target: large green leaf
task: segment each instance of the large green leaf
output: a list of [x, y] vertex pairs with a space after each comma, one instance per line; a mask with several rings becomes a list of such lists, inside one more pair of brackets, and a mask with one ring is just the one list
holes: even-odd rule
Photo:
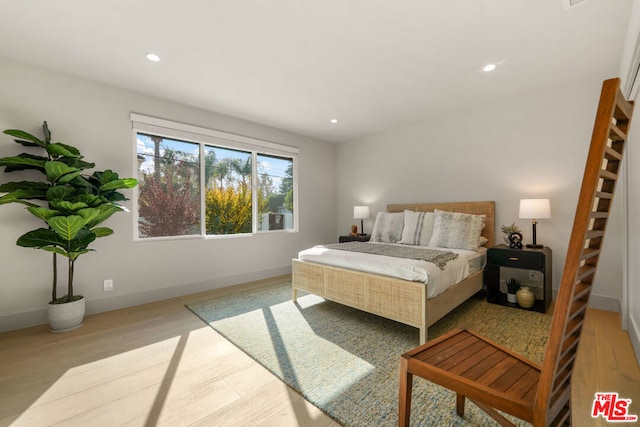
[[113, 230], [107, 227], [96, 227], [91, 230], [96, 236], [97, 237], [105, 237], [113, 234], [114, 232]]
[[108, 170], [102, 171], [98, 171], [94, 172], [92, 176], [96, 178], [100, 183], [102, 185], [103, 185], [111, 181], [113, 181], [119, 179], [119, 177], [117, 173], [109, 169]]
[[45, 147], [45, 142], [41, 140], [33, 135], [21, 130], [9, 129], [4, 131], [5, 134], [18, 138], [20, 138], [14, 141], [25, 146], [36, 146]]
[[46, 246], [66, 245], [65, 241], [61, 239], [59, 235], [51, 229], [40, 228], [28, 232], [19, 237], [16, 243], [20, 246], [34, 248], [42, 248]]
[[47, 178], [50, 182], [58, 182], [63, 184], [69, 182], [79, 174], [81, 170], [73, 167], [67, 166], [65, 163], [57, 161], [49, 161], [44, 165]]
[[46, 183], [26, 181], [21, 181], [19, 182], [8, 182], [0, 185], [0, 193], [7, 192], [4, 196], [0, 197], [0, 204], [4, 204], [18, 202], [30, 206], [38, 206], [32, 203], [26, 202], [26, 200], [46, 200], [46, 191], [50, 186]]
[[69, 252], [76, 252], [84, 250], [94, 241], [95, 241], [97, 237], [95, 233], [84, 226], [77, 234], [75, 238], [70, 241], [67, 248]]
[[0, 205], [4, 204], [13, 203], [20, 203], [24, 204], [28, 206], [39, 206], [33, 203], [27, 202], [27, 200], [46, 200], [43, 192], [39, 190], [17, 190], [0, 197]]
[[65, 185], [57, 185], [53, 186], [47, 190], [47, 196], [48, 200], [71, 200], [75, 193], [75, 189], [73, 187]]
[[85, 225], [85, 219], [78, 215], [71, 215], [69, 216], [59, 216], [51, 218], [48, 222], [50, 226], [60, 237], [66, 241], [70, 241], [75, 238], [78, 233]]
[[86, 249], [82, 249], [75, 251], [70, 251], [67, 256], [74, 261], [81, 255], [95, 250], [84, 248]]
[[108, 204], [103, 204], [98, 208], [100, 212], [94, 219], [86, 223], [87, 227], [92, 228], [101, 223], [105, 221], [115, 213], [122, 210], [122, 208], [116, 205]]
[[46, 149], [49, 154], [53, 157], [76, 157], [80, 156], [80, 152], [74, 147], [69, 146], [61, 143], [50, 143], [52, 144], [47, 144]]
[[129, 200], [125, 195], [119, 192], [115, 191], [109, 191], [107, 192], [103, 192], [101, 195], [105, 200], [109, 202], [113, 202], [124, 201]]
[[60, 211], [37, 206], [38, 207], [29, 207], [28, 210], [30, 212], [35, 216], [45, 221], [45, 222], [55, 216], [59, 216], [61, 214]]
[[103, 201], [99, 196], [98, 196], [91, 194], [81, 194], [74, 198], [74, 202], [81, 202], [86, 204], [87, 206], [92, 207], [97, 207], [104, 202]]
[[59, 179], [56, 184], [67, 184], [74, 180], [77, 177], [82, 173], [80, 170], [66, 174], [59, 178]]
[[44, 246], [46, 247], [41, 247], [40, 249], [61, 255], [65, 257], [69, 257], [69, 255], [67, 251], [63, 248], [58, 246]]
[[18, 190], [43, 190], [43, 194], [50, 188], [49, 184], [44, 182], [28, 181], [21, 181], [17, 182], [7, 182], [0, 185], [0, 192], [10, 192]]
[[51, 201], [50, 203], [52, 208], [62, 211], [66, 215], [76, 214], [80, 210], [88, 207], [88, 205], [84, 203], [80, 202], [74, 203], [68, 201], [62, 200], [64, 201]]
[[118, 179], [110, 181], [102, 185], [100, 188], [101, 191], [106, 191], [119, 189], [132, 188], [137, 185], [137, 180], [133, 178], [127, 178], [123, 179]]
[[95, 167], [95, 163], [92, 163], [81, 160], [81, 157], [64, 157], [57, 160], [63, 162], [69, 166], [84, 170], [86, 169], [90, 169]]
[[85, 221], [85, 224], [89, 224], [97, 218], [101, 213], [100, 209], [96, 208], [85, 208], [77, 211], [77, 215], [79, 215], [83, 217]]
[[6, 166], [5, 172], [11, 172], [19, 170], [23, 170], [34, 169], [44, 171], [47, 160], [45, 157], [31, 155], [24, 153], [17, 156], [0, 158], [0, 166]]

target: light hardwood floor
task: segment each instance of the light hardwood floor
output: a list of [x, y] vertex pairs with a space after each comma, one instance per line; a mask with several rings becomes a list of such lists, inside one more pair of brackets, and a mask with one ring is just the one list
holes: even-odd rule
[[[0, 334], [0, 426], [156, 426], [320, 426], [335, 427], [339, 425], [211, 329], [184, 307], [185, 303], [229, 292], [228, 288], [105, 313], [87, 317], [82, 329], [62, 335], [49, 334], [46, 325]], [[634, 357], [628, 335], [620, 330], [618, 314], [597, 310], [589, 310], [574, 379], [573, 404], [575, 426], [606, 425], [601, 419], [591, 419], [590, 414], [594, 393], [598, 391], [617, 391], [621, 397], [632, 399], [631, 413], [640, 415], [640, 371]], [[272, 280], [244, 284], [233, 288], [247, 288], [262, 285]], [[287, 276], [271, 279], [280, 281]]]

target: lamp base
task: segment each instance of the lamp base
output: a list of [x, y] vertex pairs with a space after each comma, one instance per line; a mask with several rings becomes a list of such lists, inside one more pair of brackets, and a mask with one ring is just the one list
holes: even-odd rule
[[541, 249], [545, 246], [544, 245], [538, 244], [526, 244], [526, 247], [529, 248], [537, 249]]

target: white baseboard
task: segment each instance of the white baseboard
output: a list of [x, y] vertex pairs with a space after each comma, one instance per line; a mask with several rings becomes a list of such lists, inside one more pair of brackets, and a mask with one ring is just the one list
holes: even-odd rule
[[628, 332], [632, 345], [636, 358], [638, 364], [640, 367], [640, 319], [636, 319], [632, 316], [629, 316], [628, 321]]
[[611, 297], [603, 296], [599, 295], [591, 294], [589, 301], [589, 307], [598, 309], [620, 313], [621, 311], [621, 306], [620, 299]]
[[[621, 303], [619, 298], [598, 295], [591, 293], [589, 301], [589, 307], [607, 311], [610, 311], [620, 313], [621, 311]], [[556, 300], [558, 289], [553, 289], [552, 291], [553, 299]]]
[[[285, 275], [291, 273], [291, 265], [287, 265], [270, 269], [192, 283], [183, 284], [134, 294], [124, 295], [92, 301], [86, 301], [86, 314], [90, 315], [167, 299], [250, 282]], [[0, 333], [44, 324], [48, 323], [46, 307], [41, 310], [7, 315], [0, 315]]]

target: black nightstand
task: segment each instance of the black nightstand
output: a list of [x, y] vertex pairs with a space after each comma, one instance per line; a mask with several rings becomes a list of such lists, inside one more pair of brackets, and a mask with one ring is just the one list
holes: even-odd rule
[[339, 243], [351, 242], [354, 241], [365, 242], [369, 241], [371, 236], [367, 234], [355, 236], [347, 235], [343, 235], [339, 236]]
[[552, 298], [552, 250], [548, 247], [537, 249], [526, 248], [520, 249], [512, 249], [505, 245], [500, 245], [487, 249], [487, 265], [485, 271], [485, 282], [487, 290], [487, 302], [513, 307], [521, 308], [518, 304], [508, 303], [506, 295], [500, 289], [501, 282], [510, 278], [515, 278], [521, 281], [522, 285], [529, 286], [536, 296], [535, 305], [529, 309], [544, 313], [548, 308]]

